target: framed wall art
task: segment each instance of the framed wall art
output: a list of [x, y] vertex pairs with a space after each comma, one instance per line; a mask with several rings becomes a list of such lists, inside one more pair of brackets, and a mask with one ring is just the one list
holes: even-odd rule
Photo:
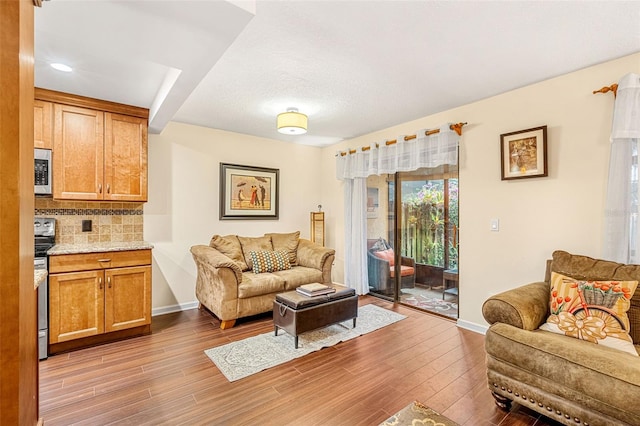
[[500, 134], [501, 170], [501, 179], [506, 180], [539, 177], [543, 177], [548, 175], [547, 164], [547, 126], [533, 128], [504, 134]]
[[278, 219], [279, 189], [279, 169], [274, 169], [224, 163], [220, 163], [220, 220], [235, 219]]

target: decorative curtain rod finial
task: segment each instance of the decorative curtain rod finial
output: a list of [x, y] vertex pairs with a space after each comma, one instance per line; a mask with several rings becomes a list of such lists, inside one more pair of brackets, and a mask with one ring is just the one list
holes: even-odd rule
[[600, 93], [606, 93], [610, 91], [612, 91], [614, 95], [614, 99], [617, 95], [617, 91], [618, 85], [619, 84], [615, 83], [610, 86], [605, 86], [598, 90], [594, 90], [593, 93], [593, 94]]

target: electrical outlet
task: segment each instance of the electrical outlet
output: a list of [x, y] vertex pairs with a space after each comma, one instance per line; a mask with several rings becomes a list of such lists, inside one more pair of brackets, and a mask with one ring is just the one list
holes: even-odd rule
[[82, 232], [91, 232], [92, 230], [92, 220], [82, 220]]

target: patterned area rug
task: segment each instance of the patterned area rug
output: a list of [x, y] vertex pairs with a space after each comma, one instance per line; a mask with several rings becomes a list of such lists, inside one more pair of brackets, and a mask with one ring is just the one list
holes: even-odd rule
[[[458, 318], [458, 303], [453, 302], [446, 300], [442, 300], [442, 298], [435, 298], [417, 294], [405, 297], [402, 297], [402, 302], [425, 310], [438, 313], [456, 319]], [[450, 298], [452, 296], [445, 296]]]
[[272, 332], [263, 334], [210, 349], [204, 351], [230, 382], [235, 381], [269, 368], [316, 351], [376, 330], [406, 318], [405, 316], [374, 305], [366, 305], [358, 308], [358, 315], [355, 329], [351, 320], [300, 335], [298, 349], [294, 349], [294, 338], [283, 330], [279, 330], [278, 337]]
[[379, 425], [382, 426], [399, 426], [410, 425], [415, 426], [419, 425], [434, 426], [458, 426], [458, 424], [419, 402], [415, 401], [392, 416], [384, 422]]

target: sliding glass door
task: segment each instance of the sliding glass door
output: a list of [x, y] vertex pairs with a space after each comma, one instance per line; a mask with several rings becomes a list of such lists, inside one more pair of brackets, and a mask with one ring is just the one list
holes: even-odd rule
[[[373, 176], [368, 179], [368, 237], [367, 252], [370, 292], [375, 295], [453, 318], [458, 317], [458, 252], [459, 248], [458, 205], [458, 184], [457, 167], [444, 166], [436, 169], [420, 169], [416, 171], [384, 176]], [[380, 196], [384, 188], [386, 197]]]

